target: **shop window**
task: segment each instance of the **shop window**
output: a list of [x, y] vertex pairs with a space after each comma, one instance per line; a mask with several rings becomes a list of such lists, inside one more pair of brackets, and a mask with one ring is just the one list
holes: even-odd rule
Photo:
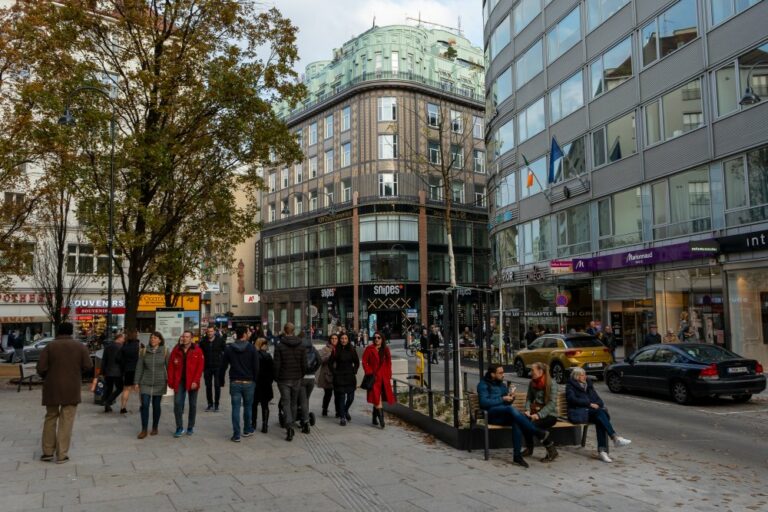
[[698, 37], [697, 0], [681, 0], [645, 26], [641, 33], [642, 40], [643, 66], [647, 66], [657, 60], [665, 57]]
[[768, 270], [764, 267], [751, 270], [741, 270], [728, 272], [728, 295], [730, 299], [729, 309], [730, 313], [730, 348], [738, 354], [744, 357], [758, 360], [762, 362], [768, 361]]
[[563, 257], [572, 256], [589, 252], [590, 248], [590, 227], [589, 204], [584, 204], [560, 212], [556, 214], [557, 224], [557, 253], [558, 257]]
[[635, 113], [634, 111], [609, 123], [595, 132], [593, 132], [593, 154], [595, 167], [597, 167], [620, 160], [637, 152], [636, 130], [635, 119]]
[[701, 79], [696, 79], [654, 101], [645, 107], [646, 143], [650, 145], [677, 137], [703, 125], [703, 109], [701, 95]]
[[642, 242], [642, 217], [641, 194], [640, 188], [635, 188], [604, 198], [598, 202], [599, 247], [604, 250], [638, 243]]
[[652, 185], [653, 214], [654, 222], [654, 239], [664, 239], [711, 230], [711, 217], [709, 172], [707, 168], [700, 168], [677, 175]]
[[733, 226], [768, 220], [768, 147], [764, 147], [724, 162], [726, 202], [726, 222], [727, 226]]
[[[760, 98], [768, 98], [768, 42], [746, 53], [714, 73], [717, 109], [720, 116], [749, 107], [740, 105], [739, 102], [748, 84]], [[751, 77], [747, 85], [746, 83], [751, 69]]]
[[583, 174], [586, 172], [586, 159], [585, 155], [586, 137], [581, 137], [561, 147], [564, 156], [555, 161], [554, 170], [555, 170], [554, 183], [558, 183], [562, 181], [571, 179]]
[[589, 66], [590, 71], [591, 97], [595, 98], [617, 87], [621, 84], [633, 77], [632, 58], [632, 38], [630, 36], [609, 50], [592, 62]]

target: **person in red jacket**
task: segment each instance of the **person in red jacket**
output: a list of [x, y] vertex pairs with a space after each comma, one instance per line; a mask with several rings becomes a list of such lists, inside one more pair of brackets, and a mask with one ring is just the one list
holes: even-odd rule
[[392, 372], [392, 359], [390, 350], [383, 341], [382, 335], [378, 332], [376, 332], [373, 339], [373, 343], [366, 348], [363, 354], [362, 360], [362, 364], [365, 374], [374, 376], [372, 388], [367, 393], [367, 401], [374, 406], [372, 414], [372, 423], [375, 425], [380, 425], [382, 429], [386, 426], [382, 407], [384, 399], [390, 404], [394, 402], [394, 396], [391, 384]]
[[204, 356], [202, 350], [196, 345], [192, 343], [193, 335], [191, 331], [185, 331], [182, 335], [178, 344], [173, 348], [168, 361], [168, 386], [174, 390], [174, 413], [177, 427], [174, 437], [181, 437], [185, 432], [183, 425], [183, 418], [184, 406], [187, 395], [189, 396], [189, 410], [186, 434], [193, 435], [195, 421], [197, 397], [204, 368]]

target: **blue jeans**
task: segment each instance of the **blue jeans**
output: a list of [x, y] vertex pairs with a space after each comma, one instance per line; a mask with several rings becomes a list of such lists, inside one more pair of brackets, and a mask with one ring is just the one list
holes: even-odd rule
[[488, 410], [488, 423], [512, 427], [513, 443], [513, 453], [516, 457], [521, 455], [522, 441], [524, 436], [534, 436], [541, 437], [543, 431], [535, 426], [526, 416], [511, 405], [500, 405], [492, 408]]
[[244, 432], [253, 432], [252, 419], [252, 412], [255, 388], [255, 382], [242, 383], [230, 381], [229, 391], [230, 389], [232, 411], [231, 416], [234, 436], [238, 438], [241, 434], [240, 425], [240, 409], [243, 408], [244, 424]]
[[140, 408], [142, 430], [143, 432], [147, 431], [149, 419], [149, 408], [151, 403], [153, 415], [152, 416], [153, 421], [152, 426], [153, 430], [157, 430], [161, 413], [161, 403], [162, 395], [152, 396], [148, 394], [141, 394], [141, 410]]
[[183, 429], [183, 420], [184, 406], [187, 395], [189, 396], [189, 409], [187, 430], [193, 428], [195, 423], [197, 397], [199, 388], [195, 390], [186, 390], [182, 384], [174, 395], [174, 414], [177, 429]]
[[595, 424], [598, 446], [598, 451], [604, 451], [607, 447], [608, 437], [613, 438], [616, 434], [611, 424], [607, 412], [603, 409], [590, 409], [588, 413], [589, 423]]

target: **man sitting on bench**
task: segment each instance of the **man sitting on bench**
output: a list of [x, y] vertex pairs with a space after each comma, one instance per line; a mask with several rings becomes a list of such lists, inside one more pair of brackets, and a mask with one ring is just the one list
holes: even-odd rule
[[549, 432], [536, 427], [525, 415], [517, 410], [511, 405], [514, 400], [514, 395], [510, 393], [504, 382], [504, 371], [503, 366], [491, 363], [485, 376], [477, 385], [477, 390], [480, 407], [487, 411], [487, 420], [489, 424], [507, 426], [512, 428], [513, 440], [513, 462], [525, 468], [530, 467], [521, 454], [523, 434], [537, 437], [547, 448], [553, 443], [548, 440]]

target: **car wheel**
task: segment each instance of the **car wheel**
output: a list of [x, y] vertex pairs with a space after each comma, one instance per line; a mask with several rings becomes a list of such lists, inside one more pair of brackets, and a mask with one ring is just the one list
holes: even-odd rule
[[752, 397], [752, 393], [744, 393], [746, 394], [733, 395], [732, 398], [734, 402], [739, 403], [745, 403], [749, 401]]
[[565, 384], [565, 370], [561, 363], [553, 363], [551, 367], [551, 377], [559, 384]]
[[624, 390], [621, 383], [621, 377], [616, 373], [611, 372], [606, 379], [607, 388], [613, 393], [620, 393]]
[[676, 403], [683, 405], [690, 404], [692, 398], [689, 390], [687, 385], [683, 382], [678, 380], [673, 382], [671, 386], [671, 391], [672, 397]]
[[515, 371], [517, 376], [521, 378], [523, 378], [527, 376], [527, 369], [522, 359], [516, 359], [514, 365]]

